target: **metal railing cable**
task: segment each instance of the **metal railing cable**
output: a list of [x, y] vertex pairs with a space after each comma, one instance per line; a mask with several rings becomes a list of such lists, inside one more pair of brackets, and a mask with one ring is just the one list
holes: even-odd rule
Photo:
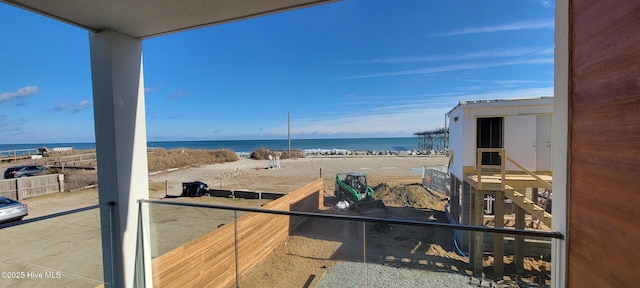
[[55, 218], [59, 217], [78, 213], [95, 209], [106, 207], [110, 207], [115, 206], [115, 202], [110, 202], [106, 203], [100, 204], [64, 211], [32, 218], [25, 220], [11, 222], [5, 223], [0, 224], [0, 229], [11, 227], [19, 226], [31, 223]]
[[502, 234], [552, 238], [564, 240], [565, 236], [561, 232], [549, 231], [527, 230], [504, 228], [497, 228], [485, 226], [476, 226], [447, 223], [429, 222], [413, 220], [386, 218], [370, 217], [350, 215], [341, 215], [312, 212], [291, 211], [273, 210], [258, 208], [241, 207], [207, 204], [180, 202], [165, 201], [146, 199], [140, 199], [139, 202], [146, 203], [165, 205], [181, 206], [199, 208], [207, 208], [234, 211], [263, 213], [268, 214], [291, 216], [297, 216], [313, 218], [354, 221], [360, 221], [376, 223], [393, 224], [423, 227], [427, 228], [453, 230], [483, 232]]

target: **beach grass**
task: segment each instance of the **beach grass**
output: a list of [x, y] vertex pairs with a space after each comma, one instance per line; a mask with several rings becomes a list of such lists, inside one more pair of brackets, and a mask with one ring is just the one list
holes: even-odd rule
[[305, 158], [305, 154], [300, 150], [292, 150], [290, 151], [286, 150], [288, 151], [283, 151], [280, 156], [281, 159], [288, 159], [301, 158]]
[[[156, 148], [152, 152], [148, 153], [148, 170], [152, 172], [155, 171], [161, 171], [173, 168], [189, 167], [196, 166], [237, 161], [239, 159], [236, 153], [230, 150], [222, 149], [215, 150], [201, 149], [160, 149]], [[65, 186], [67, 190], [74, 190], [92, 186], [98, 183], [97, 170], [83, 170], [67, 169], [64, 171], [56, 170], [51, 172], [61, 173], [65, 175]], [[164, 186], [160, 187], [149, 187], [153, 190], [164, 190]], [[68, 154], [73, 156], [73, 153]]]
[[278, 156], [276, 152], [272, 151], [271, 151], [265, 147], [262, 147], [255, 150], [251, 153], [250, 158], [256, 160], [268, 160], [269, 156], [274, 157]]
[[262, 147], [255, 150], [251, 153], [250, 158], [256, 160], [268, 160], [270, 156], [275, 158], [279, 156], [281, 159], [300, 158], [305, 158], [305, 154], [300, 150], [292, 150], [290, 151], [286, 150], [282, 152], [277, 152], [269, 150], [265, 147]]
[[230, 150], [226, 149], [208, 150], [210, 149], [154, 149], [154, 152], [148, 154], [148, 171], [159, 171], [172, 168], [176, 168], [190, 166], [207, 165], [211, 164], [231, 162], [236, 161], [239, 159], [236, 153]]

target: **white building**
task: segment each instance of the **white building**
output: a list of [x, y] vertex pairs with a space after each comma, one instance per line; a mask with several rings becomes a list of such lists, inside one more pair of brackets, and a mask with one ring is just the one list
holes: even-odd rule
[[[449, 124], [449, 149], [453, 151], [453, 160], [450, 171], [452, 175], [462, 180], [465, 172], [475, 171], [477, 155], [476, 148], [504, 148], [508, 156], [521, 164], [531, 171], [542, 172], [551, 172], [551, 135], [553, 107], [553, 97], [544, 97], [534, 99], [500, 100], [463, 101], [447, 113]], [[486, 164], [493, 163], [498, 165], [490, 155], [485, 155], [483, 160]], [[506, 163], [506, 170], [518, 170], [512, 163]]]
[[[551, 96], [532, 99], [500, 100], [463, 101], [446, 114], [449, 122], [450, 186], [450, 202], [449, 211], [453, 219], [460, 224], [478, 226], [485, 226], [485, 210], [495, 215], [494, 227], [503, 228], [505, 212], [511, 212], [511, 209], [505, 209], [505, 202], [514, 204], [510, 207], [515, 211], [515, 228], [524, 230], [527, 217], [532, 217], [551, 227], [551, 214], [538, 205], [538, 189], [548, 189], [543, 195], [550, 193], [552, 179], [551, 170], [552, 121], [554, 100]], [[515, 243], [508, 245], [502, 237], [486, 238], [480, 233], [464, 233], [456, 234], [457, 240], [470, 256], [470, 262], [475, 263], [474, 271], [478, 272], [482, 270], [482, 257], [485, 247], [493, 242], [494, 251], [497, 255], [507, 253], [515, 255], [516, 269], [522, 269], [524, 258], [528, 256], [524, 248], [525, 237], [516, 237]], [[495, 262], [496, 274], [502, 275], [503, 264], [500, 256]], [[506, 246], [515, 247], [508, 251]], [[544, 253], [551, 254], [550, 249]]]

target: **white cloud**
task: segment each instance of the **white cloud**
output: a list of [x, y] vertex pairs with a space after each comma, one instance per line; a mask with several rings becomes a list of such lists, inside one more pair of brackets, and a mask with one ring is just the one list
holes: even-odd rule
[[168, 99], [171, 100], [176, 100], [184, 97], [184, 93], [181, 91], [177, 91], [173, 93], [168, 96]]
[[414, 132], [425, 129], [425, 124], [428, 123], [430, 129], [444, 126], [444, 115], [450, 108], [415, 108], [401, 109], [387, 112], [381, 111], [374, 113], [359, 113], [337, 118], [332, 117], [330, 118], [309, 120], [292, 123], [293, 127], [292, 132], [296, 134], [334, 134], [365, 135], [371, 134], [382, 135], [403, 135], [410, 136]]
[[547, 8], [555, 6], [553, 4], [553, 1], [545, 0], [535, 0], [535, 2], [537, 2], [543, 6]]
[[[401, 135], [410, 136], [415, 132], [444, 127], [444, 116], [461, 101], [532, 98], [553, 96], [553, 86], [549, 87], [495, 90], [476, 93], [467, 93], [461, 92], [454, 95], [420, 95], [419, 99], [412, 99], [404, 101], [398, 101], [394, 104], [380, 107], [374, 107], [356, 112], [341, 113], [312, 118], [298, 118], [292, 121], [292, 133], [296, 135], [311, 136], [352, 135], [350, 136], [365, 135]], [[281, 134], [282, 127], [264, 128], [264, 134], [275, 135]]]
[[91, 107], [91, 102], [87, 100], [82, 100], [74, 106], [72, 108], [70, 104], [66, 102], [62, 102], [55, 106], [52, 110], [55, 111], [69, 111], [69, 110], [73, 113], [77, 113], [81, 111]]
[[69, 104], [65, 102], [61, 102], [63, 103], [60, 103], [53, 108], [54, 111], [64, 111], [68, 109], [69, 108]]
[[535, 59], [527, 59], [506, 61], [487, 63], [471, 63], [451, 65], [418, 69], [405, 70], [372, 74], [368, 74], [351, 76], [340, 78], [344, 80], [370, 78], [387, 77], [411, 75], [428, 74], [465, 70], [469, 70], [487, 68], [525, 64], [553, 64], [553, 58], [537, 58]]
[[533, 30], [536, 29], [553, 29], [555, 23], [553, 19], [547, 20], [535, 22], [531, 21], [525, 21], [512, 23], [508, 23], [494, 26], [474, 27], [458, 29], [435, 35], [437, 36], [446, 36], [459, 35], [474, 34], [489, 33], [507, 31]]
[[445, 54], [420, 57], [402, 57], [378, 59], [356, 61], [344, 62], [344, 64], [384, 64], [407, 63], [423, 62], [444, 61], [467, 60], [471, 60], [497, 58], [502, 58], [530, 56], [553, 55], [554, 51], [553, 47], [524, 47], [522, 48], [505, 49], [495, 50], [488, 50], [456, 55], [457, 54]]
[[84, 101], [79, 102], [72, 110], [73, 113], [77, 113], [88, 108], [90, 108], [91, 102], [87, 100], [82, 100]]
[[497, 80], [492, 82], [498, 85], [509, 86], [515, 86], [523, 84], [541, 84], [550, 83], [550, 81], [530, 80]]
[[459, 101], [487, 100], [508, 99], [518, 99], [529, 98], [546, 97], [550, 97], [554, 96], [554, 92], [553, 85], [549, 87], [532, 88], [516, 89], [507, 89], [491, 91], [488, 91], [480, 93], [469, 93], [459, 97]]
[[39, 92], [39, 90], [38, 86], [32, 85], [33, 86], [28, 86], [21, 88], [16, 91], [12, 92], [7, 92], [0, 94], [0, 102], [5, 102], [13, 100], [19, 98], [27, 97], [35, 94]]
[[160, 90], [160, 86], [156, 86], [154, 87], [145, 87], [144, 92], [146, 93], [150, 93]]

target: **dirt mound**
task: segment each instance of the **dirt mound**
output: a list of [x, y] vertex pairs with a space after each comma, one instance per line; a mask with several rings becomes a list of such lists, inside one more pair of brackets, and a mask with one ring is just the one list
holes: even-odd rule
[[444, 210], [445, 201], [441, 195], [437, 195], [431, 192], [419, 184], [398, 184], [391, 182], [385, 182], [373, 187], [374, 192], [373, 197], [381, 200], [388, 206], [424, 208], [442, 211]]

